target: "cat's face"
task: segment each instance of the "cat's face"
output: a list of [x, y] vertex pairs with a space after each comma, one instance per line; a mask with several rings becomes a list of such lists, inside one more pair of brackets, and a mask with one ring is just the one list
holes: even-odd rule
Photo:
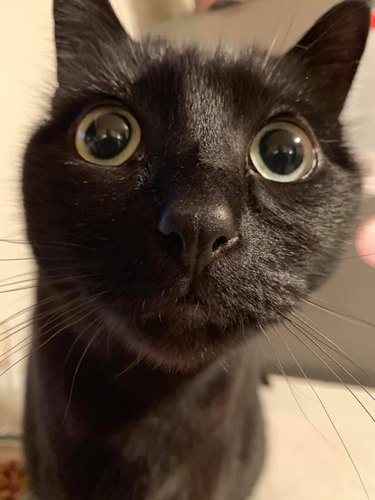
[[[213, 353], [218, 354], [248, 335], [248, 329], [274, 321], [290, 310], [332, 271], [359, 201], [360, 171], [344, 145], [338, 117], [367, 39], [368, 9], [360, 2], [346, 2], [316, 24], [297, 47], [278, 60], [253, 51], [236, 57], [219, 54], [204, 55], [193, 49], [173, 49], [164, 41], [131, 42], [104, 1], [55, 1], [59, 87], [54, 98], [51, 118], [34, 136], [27, 151], [24, 172], [24, 190], [29, 237], [40, 266], [50, 276], [67, 276], [65, 285], [80, 292], [84, 301], [98, 293], [99, 314], [115, 329], [118, 338], [152, 362], [171, 368], [191, 369]], [[343, 16], [344, 21], [333, 27], [336, 16]]]

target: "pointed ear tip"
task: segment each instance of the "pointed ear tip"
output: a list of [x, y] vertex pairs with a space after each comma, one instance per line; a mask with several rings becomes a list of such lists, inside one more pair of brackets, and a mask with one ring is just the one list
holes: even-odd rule
[[343, 18], [343, 22], [346, 22], [346, 16], [351, 16], [355, 15], [358, 21], [362, 21], [365, 26], [369, 27], [371, 18], [371, 11], [370, 4], [369, 0], [344, 0], [332, 7], [328, 12], [328, 14], [336, 15], [340, 13]]
[[[371, 18], [371, 10], [368, 0], [345, 0], [338, 3], [332, 7], [321, 16], [312, 27], [302, 38], [297, 45], [301, 48], [313, 44], [319, 41], [319, 44], [327, 43], [338, 35], [347, 38], [348, 42], [352, 39], [356, 47], [365, 45], [370, 28]], [[350, 32], [352, 35], [348, 36]]]
[[[371, 13], [370, 2], [367, 0], [346, 0], [340, 5], [346, 8], [345, 12], [342, 13], [343, 21], [346, 25], [351, 25], [353, 28], [353, 33], [356, 33], [355, 37], [358, 48], [362, 53], [365, 47], [371, 24]], [[338, 7], [340, 7], [339, 3]]]
[[324, 92], [327, 96], [327, 104], [338, 117], [341, 111], [346, 99], [365, 48], [370, 27], [371, 11], [369, 1], [359, 0], [346, 0], [337, 4], [320, 17], [317, 21], [295, 46], [287, 52], [286, 57], [299, 62], [308, 76], [311, 83], [310, 90], [320, 98], [320, 94]]

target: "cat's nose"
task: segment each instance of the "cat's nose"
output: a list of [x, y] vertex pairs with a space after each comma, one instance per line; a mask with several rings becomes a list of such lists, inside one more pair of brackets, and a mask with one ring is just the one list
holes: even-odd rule
[[158, 230], [163, 235], [168, 251], [183, 261], [193, 275], [198, 274], [217, 257], [226, 252], [236, 244], [239, 239], [239, 230], [233, 213], [229, 206], [216, 206], [202, 213], [193, 206], [188, 207], [184, 206], [179, 207], [177, 203], [166, 207], [159, 221]]

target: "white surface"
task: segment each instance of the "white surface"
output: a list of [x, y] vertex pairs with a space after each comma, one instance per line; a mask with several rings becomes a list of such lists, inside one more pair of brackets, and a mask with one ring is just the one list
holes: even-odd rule
[[[265, 388], [262, 392], [266, 416], [268, 421], [268, 437], [269, 455], [263, 477], [254, 500], [366, 500], [366, 496], [353, 466], [318, 399], [307, 382], [299, 379], [289, 379], [295, 394], [309, 421], [300, 410], [285, 379], [280, 377], [272, 377], [270, 388]], [[361, 475], [371, 500], [375, 500], [375, 477], [374, 473], [375, 455], [375, 424], [346, 388], [333, 384], [311, 381], [314, 387], [340, 433]], [[375, 414], [375, 402], [356, 387], [350, 387], [372, 413]]]

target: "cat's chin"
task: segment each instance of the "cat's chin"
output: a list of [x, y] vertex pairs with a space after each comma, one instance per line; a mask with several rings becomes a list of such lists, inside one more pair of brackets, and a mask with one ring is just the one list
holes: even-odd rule
[[[161, 346], [156, 338], [151, 341], [147, 338], [140, 331], [134, 332], [128, 344], [128, 346], [136, 356], [138, 362], [144, 362], [156, 369], [169, 373], [195, 373], [229, 354], [233, 348], [238, 347], [239, 342], [230, 342], [230, 347], [226, 341], [222, 343], [218, 342], [212, 343], [204, 339], [195, 339], [195, 342], [190, 346], [185, 343], [172, 342], [166, 346]], [[226, 334], [232, 337], [236, 330], [231, 331], [227, 329]]]
[[118, 339], [125, 343], [139, 362], [145, 362], [154, 367], [163, 371], [188, 373], [195, 372], [229, 353], [233, 349], [252, 337], [257, 330], [255, 319], [246, 321], [246, 326], [233, 323], [227, 318], [212, 312], [208, 314], [204, 307], [191, 304], [174, 304], [173, 313], [162, 311], [146, 312], [128, 321], [117, 314], [111, 316], [111, 322], [117, 333]]

